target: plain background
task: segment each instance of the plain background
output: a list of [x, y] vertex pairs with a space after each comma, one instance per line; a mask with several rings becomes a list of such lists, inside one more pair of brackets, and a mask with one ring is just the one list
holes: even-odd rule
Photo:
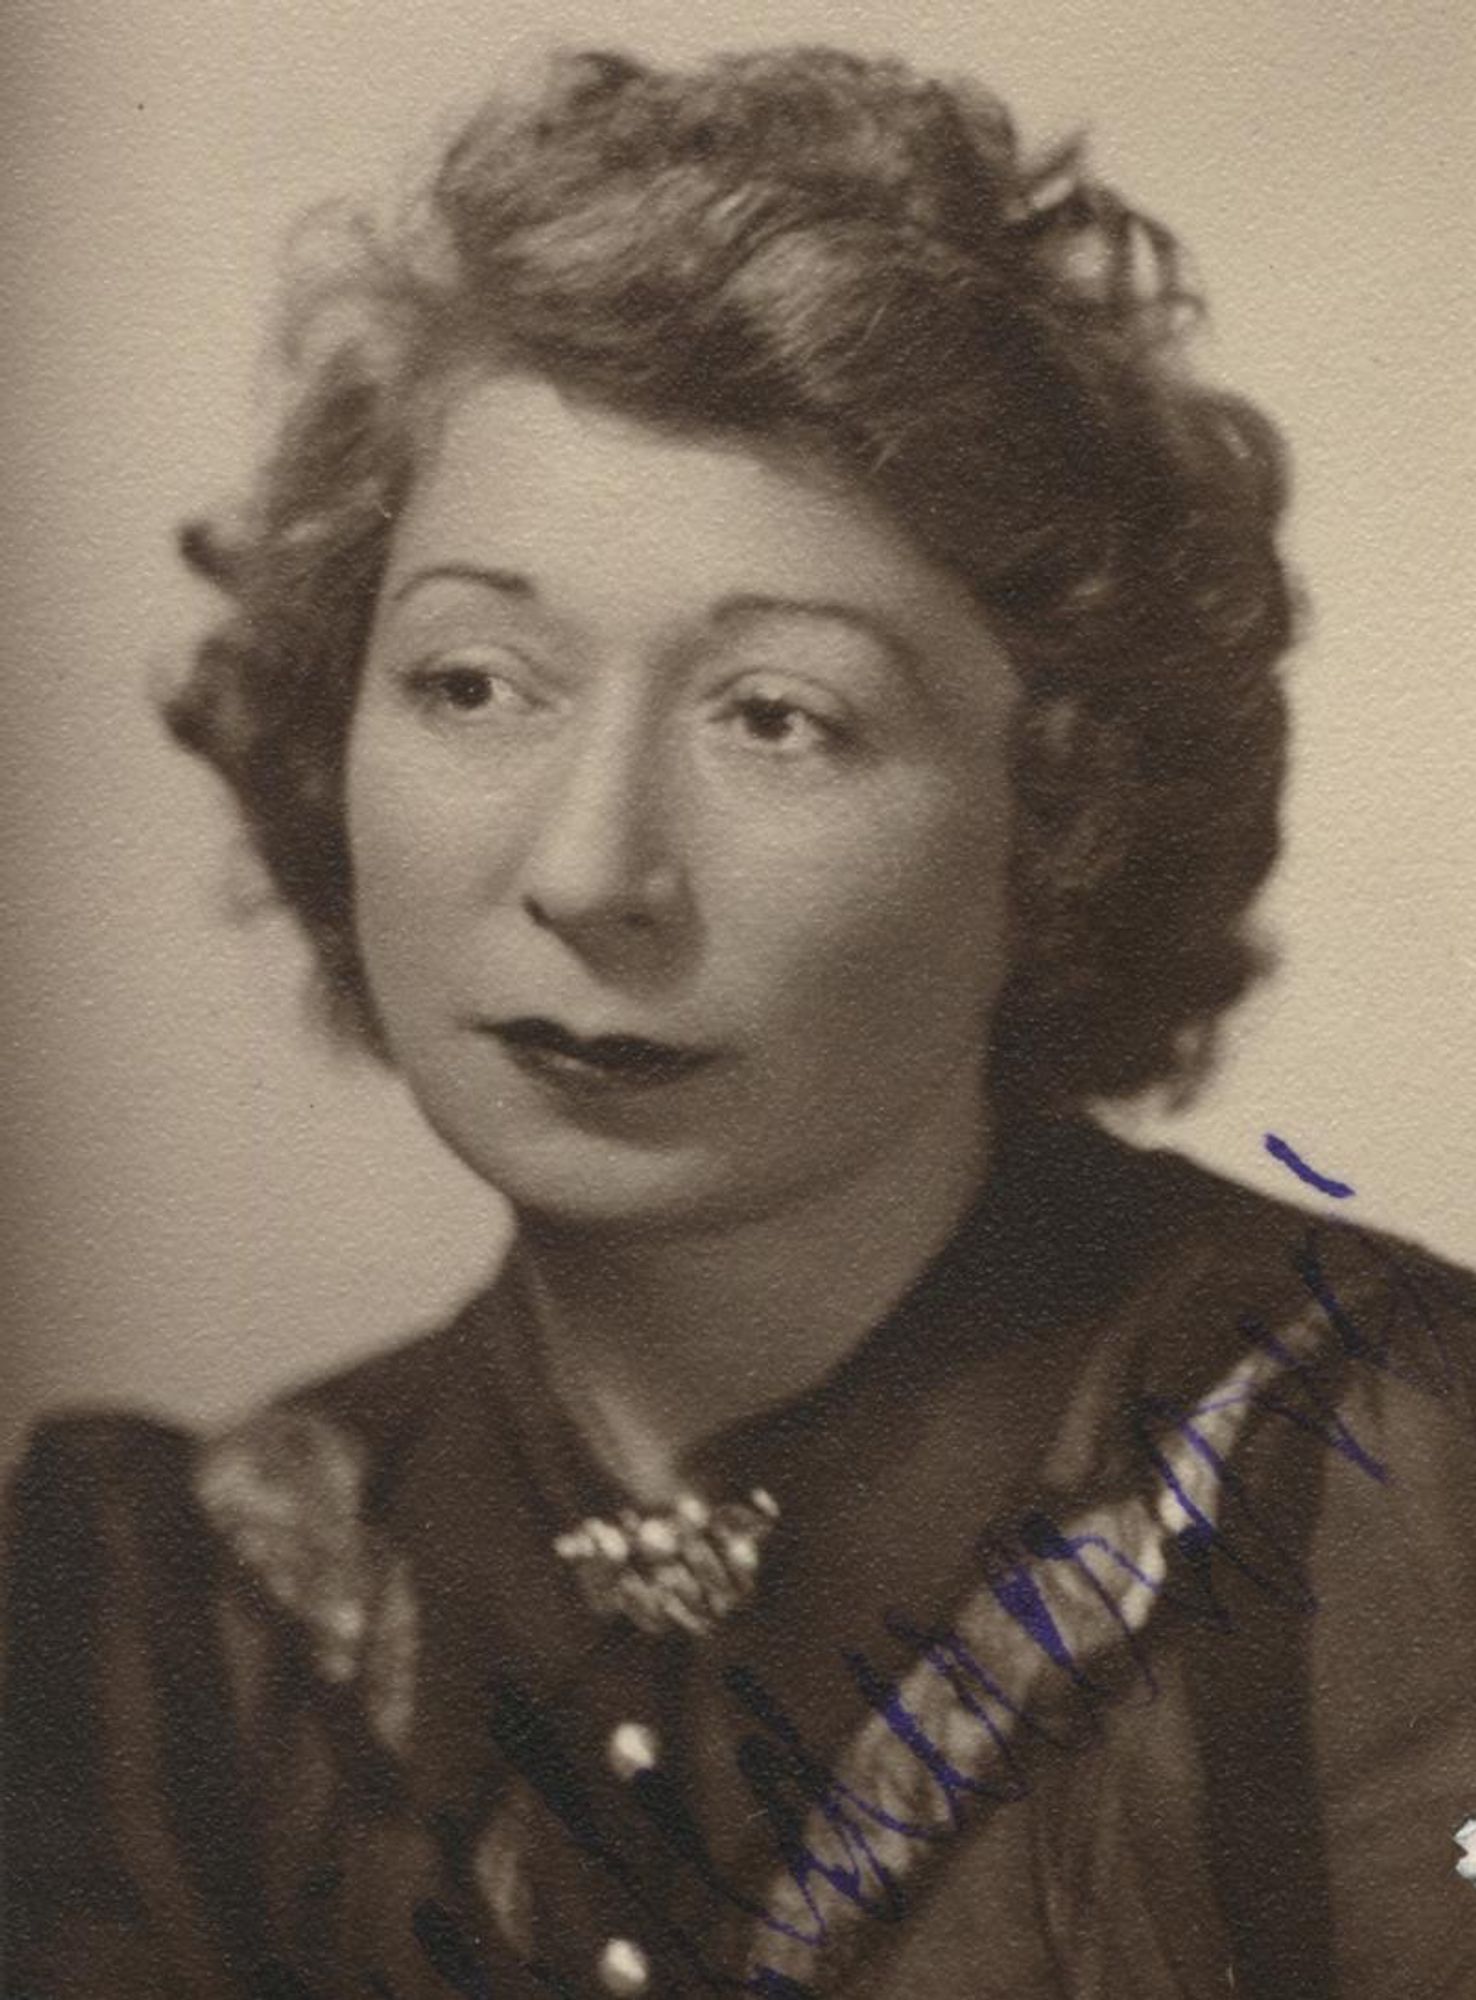
[[301, 1012], [301, 949], [280, 919], [234, 928], [226, 915], [230, 817], [209, 776], [165, 745], [148, 705], [150, 677], [175, 670], [211, 608], [171, 553], [175, 524], [235, 491], [260, 444], [264, 345], [281, 236], [306, 203], [351, 189], [384, 190], [429, 158], [461, 107], [555, 41], [682, 56], [713, 47], [822, 38], [972, 73], [1003, 93], [1036, 139], [1088, 126], [1100, 168], [1185, 235], [1216, 312], [1203, 363], [1262, 400], [1291, 433], [1298, 479], [1289, 549], [1313, 596], [1313, 624], [1291, 667], [1299, 734], [1286, 864], [1264, 909], [1285, 964], [1231, 1025], [1222, 1074], [1188, 1117], [1139, 1112], [1130, 1126], [1282, 1193], [1295, 1189], [1261, 1146], [1269, 1128], [1357, 1188], [1360, 1213], [1476, 1261], [1476, 796], [1472, 683], [1472, 44], [1459, 7], [1429, 0], [1090, 5], [697, 4], [439, 0], [12, 0], [4, 35], [4, 537], [5, 1339], [0, 1456], [43, 1405], [120, 1400], [201, 1421], [430, 1320], [485, 1272], [502, 1237], [499, 1206], [424, 1134], [393, 1080], [316, 1042]]

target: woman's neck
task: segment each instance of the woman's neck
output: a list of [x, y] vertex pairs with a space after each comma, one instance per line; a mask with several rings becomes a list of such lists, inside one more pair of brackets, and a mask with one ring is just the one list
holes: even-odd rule
[[929, 1129], [854, 1178], [776, 1213], [709, 1231], [592, 1233], [524, 1216], [515, 1251], [538, 1315], [551, 1382], [596, 1456], [647, 1505], [670, 1499], [682, 1460], [701, 1439], [815, 1386], [833, 1371], [944, 1245], [983, 1181], [989, 1138], [979, 1119], [964, 1136]]

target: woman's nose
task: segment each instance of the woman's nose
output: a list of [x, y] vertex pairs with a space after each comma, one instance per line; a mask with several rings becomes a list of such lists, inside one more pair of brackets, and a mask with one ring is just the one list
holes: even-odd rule
[[563, 758], [549, 774], [548, 790], [536, 803], [534, 832], [523, 859], [522, 901], [534, 920], [587, 952], [607, 943], [627, 948], [636, 941], [670, 934], [686, 906], [687, 884], [672, 823], [671, 785], [658, 746], [640, 717], [615, 715], [573, 730]]

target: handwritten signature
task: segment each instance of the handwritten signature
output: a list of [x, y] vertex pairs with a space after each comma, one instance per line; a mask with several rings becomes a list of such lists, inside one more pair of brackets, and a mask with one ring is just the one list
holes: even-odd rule
[[[1260, 1358], [1226, 1397], [1182, 1406], [1155, 1396], [1130, 1413], [1139, 1446], [1177, 1508], [1170, 1568], [1088, 1523], [1058, 1523], [1039, 1510], [977, 1545], [984, 1594], [1052, 1682], [1060, 1714], [1047, 1716], [1038, 1702], [1042, 1672], [1022, 1690], [952, 1630], [923, 1629], [895, 1612], [884, 1622], [892, 1636], [905, 1639], [972, 1719], [991, 1757], [987, 1767], [929, 1733], [913, 1674], [904, 1685], [879, 1673], [861, 1650], [846, 1651], [842, 1661], [883, 1731], [908, 1755], [935, 1810], [919, 1814], [915, 1784], [904, 1812], [888, 1794], [873, 1796], [814, 1752], [758, 1674], [739, 1664], [724, 1673], [728, 1693], [759, 1728], [738, 1745], [738, 1764], [771, 1831], [791, 1892], [761, 1902], [723, 1878], [675, 1784], [658, 1767], [636, 1773], [629, 1790], [667, 1848], [721, 1900], [781, 1947], [742, 1976], [714, 1967], [607, 1830], [550, 1713], [525, 1690], [501, 1685], [487, 1720], [495, 1744], [558, 1821], [581, 1858], [606, 1875], [701, 1988], [795, 2000], [813, 1990], [781, 1968], [826, 1940], [831, 1898], [867, 1917], [894, 1920], [906, 1913], [904, 1851], [951, 1835], [980, 1805], [1001, 1806], [1029, 1794], [1036, 1754], [1075, 1753], [1100, 1737], [1099, 1710], [1136, 1678], [1151, 1699], [1158, 1682], [1142, 1639], [1147, 1604], [1170, 1605], [1190, 1620], [1228, 1633], [1235, 1622], [1211, 1576], [1214, 1557], [1293, 1615], [1317, 1609], [1296, 1543], [1250, 1499], [1221, 1442], [1228, 1399], [1289, 1425], [1378, 1485], [1392, 1483], [1395, 1472], [1357, 1436], [1336, 1404], [1327, 1374], [1349, 1360], [1444, 1400], [1457, 1382], [1457, 1368], [1422, 1284], [1377, 1237], [1340, 1225], [1337, 1242], [1366, 1256], [1387, 1285], [1379, 1326], [1355, 1316], [1330, 1276], [1324, 1225], [1312, 1217], [1290, 1259], [1323, 1337], [1310, 1351], [1247, 1316], [1239, 1320], [1248, 1355]], [[420, 1952], [441, 1981], [468, 2000], [493, 2000], [495, 1978], [453, 1911], [432, 1898], [418, 1904], [411, 1919]], [[1268, 1154], [1328, 1200], [1347, 1201], [1356, 1190], [1314, 1168], [1279, 1135], [1264, 1135]], [[1079, 1605], [1084, 1591], [1100, 1610], [1095, 1647], [1084, 1651], [1054, 1607], [1062, 1578]], [[519, 1955], [523, 1971], [546, 1991], [578, 2000], [557, 1968]], [[397, 2000], [382, 1975], [367, 1975], [363, 1988], [383, 2000]], [[1103, 1617], [1118, 1641], [1107, 1673]], [[1209, 1488], [1226, 1501], [1225, 1514], [1203, 1502]], [[1420, 1352], [1397, 1337], [1413, 1322]]]

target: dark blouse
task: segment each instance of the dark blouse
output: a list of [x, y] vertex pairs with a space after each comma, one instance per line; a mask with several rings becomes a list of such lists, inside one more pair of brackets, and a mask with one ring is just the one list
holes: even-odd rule
[[1476, 1810], [1476, 1282], [1401, 1243], [1290, 1209], [1081, 1126], [1014, 1139], [983, 1198], [914, 1290], [818, 1392], [712, 1440], [686, 1470], [710, 1500], [767, 1489], [780, 1508], [750, 1599], [702, 1636], [594, 1611], [552, 1544], [625, 1506], [547, 1393], [516, 1285], [506, 1276], [448, 1327], [293, 1396], [204, 1442], [139, 1417], [68, 1417], [40, 1429], [13, 1490], [7, 1663], [7, 1992], [27, 2000], [199, 2000], [842, 1993], [852, 2000], [1225, 1995], [1394, 1999], [1476, 1993], [1476, 1889], [1456, 1875], [1456, 1831]]

